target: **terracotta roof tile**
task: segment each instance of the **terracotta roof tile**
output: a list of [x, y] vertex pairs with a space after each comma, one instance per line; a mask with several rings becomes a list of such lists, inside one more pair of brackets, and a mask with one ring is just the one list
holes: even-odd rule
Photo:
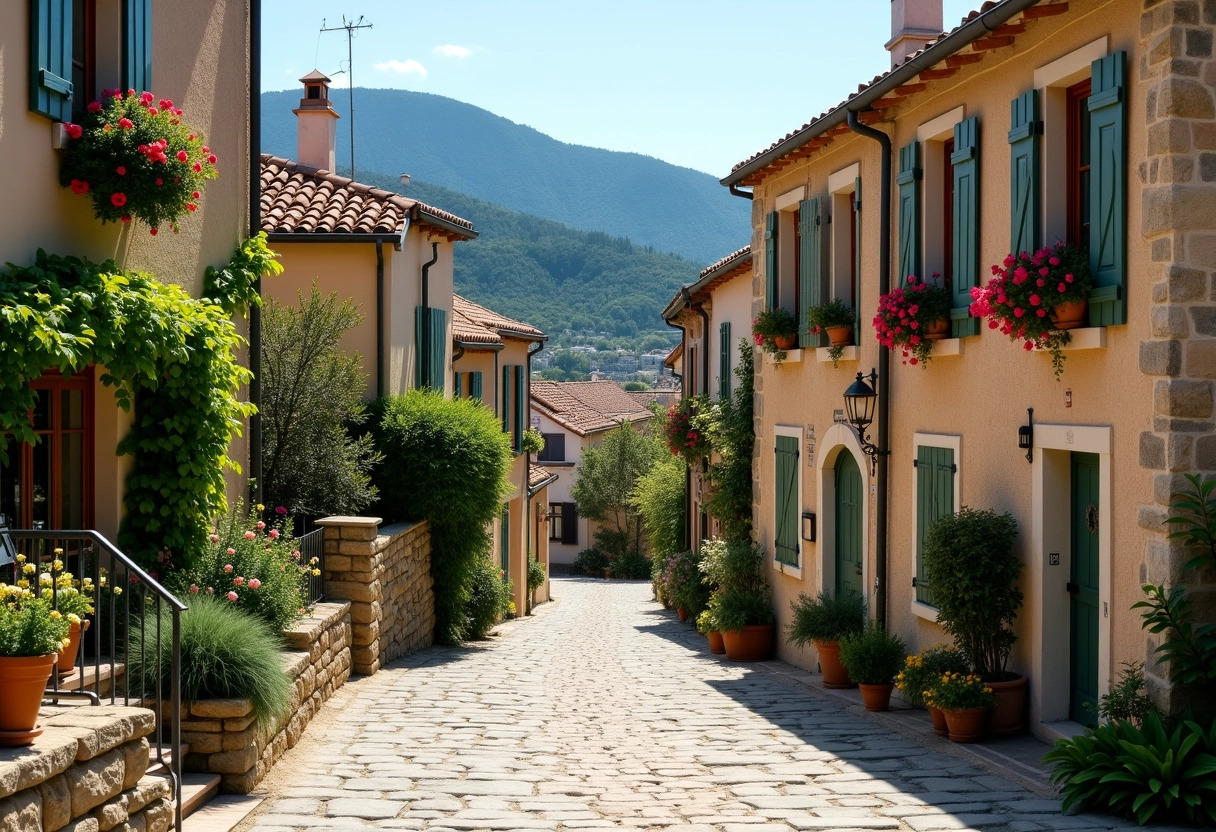
[[529, 480], [528, 484], [529, 488], [536, 488], [547, 481], [554, 478], [555, 474], [545, 467], [533, 464], [529, 469]]
[[616, 383], [611, 381], [561, 382], [534, 380], [531, 384], [531, 399], [534, 408], [580, 436], [609, 429], [616, 426], [623, 420], [634, 422], [648, 420], [653, 414], [638, 403]]
[[712, 273], [727, 266], [735, 261], [741, 262], [745, 259], [750, 260], [751, 252], [751, 248], [749, 244], [722, 258], [704, 269], [700, 273], [700, 278], [704, 278], [708, 276]]
[[457, 295], [453, 295], [453, 310], [475, 325], [508, 337], [513, 333], [537, 337], [543, 337], [544, 333], [531, 325], [510, 319], [490, 309]]

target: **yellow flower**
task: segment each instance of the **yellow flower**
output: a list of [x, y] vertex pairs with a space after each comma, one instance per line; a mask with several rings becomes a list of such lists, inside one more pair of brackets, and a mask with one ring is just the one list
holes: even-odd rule
[[[57, 572], [63, 570], [64, 566], [63, 562], [59, 559], [55, 559], [52, 564], [52, 571]], [[56, 553], [60, 553], [63, 551], [60, 549], [55, 549]]]
[[23, 554], [16, 554], [16, 561], [19, 563], [25, 563], [27, 557]]
[[22, 568], [23, 574], [34, 574], [37, 570], [35, 565], [31, 563], [26, 563]]
[[57, 620], [62, 618], [61, 613], [57, 610], [50, 610], [50, 617]]
[[321, 573], [319, 569], [313, 569], [312, 571], [311, 569], [311, 573], [315, 578], [315, 576], [319, 576]]
[[258, 511], [264, 511], [266, 507], [262, 504], [257, 504], [256, 508], [257, 508]]
[[69, 613], [67, 618], [70, 623], [79, 625], [81, 622], [81, 618], [77, 615], [73, 613]]
[[113, 590], [113, 594], [117, 596], [117, 595], [121, 595], [123, 591], [121, 587], [115, 587]]

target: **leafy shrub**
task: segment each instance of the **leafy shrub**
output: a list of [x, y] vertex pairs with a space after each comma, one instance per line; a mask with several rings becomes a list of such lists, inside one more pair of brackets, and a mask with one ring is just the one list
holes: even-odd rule
[[654, 558], [660, 559], [669, 554], [678, 552], [685, 547], [686, 520], [685, 509], [685, 484], [686, 466], [678, 456], [658, 457], [653, 466], [638, 478], [630, 498], [631, 503], [639, 512]]
[[711, 427], [712, 443], [720, 459], [710, 465], [709, 476], [712, 488], [704, 504], [705, 510], [718, 520], [722, 537], [733, 540], [745, 540], [751, 538], [753, 502], [752, 458], [754, 443], [754, 351], [745, 338], [738, 341], [738, 363], [733, 371], [738, 381], [730, 399], [719, 402], [715, 413], [716, 420]]
[[434, 583], [436, 625], [435, 638], [439, 643], [456, 644], [467, 638], [467, 610], [477, 569], [491, 550], [490, 523], [500, 515], [513, 456], [508, 439], [492, 410], [471, 399], [449, 400], [434, 392], [412, 391], [402, 396], [379, 400], [373, 409], [375, 443], [385, 460], [376, 470], [374, 480], [380, 492], [378, 511], [388, 520], [429, 520], [432, 546], [431, 572]]
[[191, 605], [198, 596], [211, 596], [265, 621], [276, 632], [282, 632], [303, 613], [308, 577], [317, 571], [317, 563], [303, 563], [288, 523], [281, 517], [273, 526], [261, 521], [256, 510], [244, 515], [240, 503], [228, 515], [217, 522], [209, 544], [193, 568], [172, 574], [172, 581], [177, 593]]
[[488, 558], [482, 558], [474, 571], [467, 611], [467, 620], [465, 624], [466, 638], [476, 640], [485, 638], [493, 627], [507, 615], [512, 605], [511, 596], [511, 582], [505, 580], [499, 567]]
[[545, 441], [541, 432], [534, 427], [529, 427], [523, 434], [521, 447], [524, 453], [531, 454], [538, 454], [543, 451], [545, 445]]
[[840, 640], [840, 661], [849, 673], [849, 678], [858, 683], [879, 685], [891, 683], [903, 664], [907, 648], [905, 643], [898, 635], [890, 634], [872, 620], [862, 633], [849, 633]]
[[711, 596], [708, 607], [712, 619], [717, 625], [720, 632], [740, 631], [744, 626], [770, 624], [774, 621], [775, 616], [766, 586], [763, 594], [734, 587], [720, 589]]
[[1064, 811], [1074, 807], [1108, 812], [1135, 820], [1142, 825], [1151, 822], [1186, 823], [1210, 827], [1216, 824], [1216, 723], [1206, 730], [1193, 721], [1186, 721], [1168, 733], [1157, 713], [1147, 713], [1142, 729], [1127, 721], [1108, 722], [1078, 737], [1059, 740], [1042, 760], [1053, 765], [1052, 781], [1062, 792]]
[[615, 578], [626, 579], [645, 579], [651, 577], [652, 567], [652, 562], [650, 558], [639, 550], [630, 548], [610, 562], [610, 575]]
[[571, 567], [571, 574], [578, 575], [585, 575], [591, 577], [603, 577], [605, 568], [609, 566], [610, 562], [607, 556], [597, 548], [583, 549], [578, 553]]
[[50, 607], [49, 603], [40, 598], [29, 588], [0, 583], [0, 657], [29, 657], [42, 656], [58, 652], [68, 638], [70, 625], [68, 618]]
[[968, 709], [972, 708], [991, 707], [995, 701], [992, 689], [977, 675], [958, 672], [945, 673], [938, 679], [933, 681], [927, 691], [925, 698], [927, 703], [942, 710]]
[[694, 551], [685, 551], [671, 556], [666, 562], [668, 573], [665, 581], [670, 599], [677, 608], [682, 608], [693, 616], [698, 616], [707, 606], [710, 594], [710, 587], [704, 582], [700, 566], [703, 557]]
[[[181, 614], [181, 688], [183, 701], [219, 698], [250, 699], [258, 723], [268, 727], [287, 714], [291, 693], [291, 681], [284, 668], [278, 633], [265, 621], [239, 609], [226, 601], [206, 596], [191, 598], [191, 607]], [[132, 645], [139, 643], [141, 629], [147, 633], [148, 654], [133, 649], [128, 659], [128, 671], [136, 687], [142, 682], [149, 691], [156, 685], [156, 673], [160, 672], [163, 689], [168, 690], [172, 660], [172, 639], [161, 639], [159, 656], [151, 652], [158, 621], [151, 613], [133, 628]], [[171, 621], [167, 609], [159, 622], [162, 633], [170, 632]]]
[[736, 631], [744, 626], [772, 623], [775, 617], [771, 602], [771, 589], [764, 577], [764, 549], [746, 540], [727, 540], [715, 538], [702, 542], [700, 568], [706, 581], [713, 587], [708, 606], [712, 617], [723, 631]]
[[1120, 680], [1105, 694], [1098, 699], [1098, 716], [1105, 722], [1120, 721], [1129, 722], [1139, 727], [1143, 725], [1144, 718], [1155, 709], [1151, 700], [1144, 692], [1145, 680], [1143, 672], [1143, 664], [1139, 662], [1124, 662], [1124, 667], [1120, 674]]
[[543, 585], [547, 577], [546, 566], [535, 558], [531, 558], [528, 563], [527, 580], [527, 585], [529, 596]]
[[970, 668], [965, 657], [954, 645], [941, 644], [921, 651], [918, 655], [907, 655], [903, 668], [896, 677], [896, 685], [912, 705], [925, 705], [925, 692], [946, 673], [967, 673]]
[[[585, 450], [577, 467], [572, 493], [580, 515], [604, 524], [596, 536], [598, 546], [612, 559], [631, 549], [640, 551], [642, 547], [642, 527], [640, 513], [631, 498], [638, 479], [650, 469], [661, 453], [659, 443], [627, 424], [606, 432], [599, 446]], [[620, 542], [607, 543], [599, 537], [604, 532], [616, 532]]]
[[849, 634], [861, 633], [865, 628], [866, 615], [864, 599], [856, 593], [850, 592], [835, 595], [826, 590], [821, 590], [814, 598], [804, 593], [790, 603], [794, 618], [787, 626], [787, 636], [791, 642], [800, 647], [814, 640], [827, 641], [839, 641]]

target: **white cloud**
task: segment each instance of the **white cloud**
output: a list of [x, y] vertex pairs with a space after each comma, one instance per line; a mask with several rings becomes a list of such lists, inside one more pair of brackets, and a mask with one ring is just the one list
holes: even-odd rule
[[427, 68], [414, 59], [408, 59], [404, 61], [394, 59], [387, 61], [374, 64], [374, 68], [378, 71], [383, 72], [391, 72], [399, 74], [413, 74], [425, 78], [428, 74]]
[[466, 47], [450, 44], [435, 46], [432, 51], [434, 54], [449, 58], [465, 59], [471, 55], [472, 50]]

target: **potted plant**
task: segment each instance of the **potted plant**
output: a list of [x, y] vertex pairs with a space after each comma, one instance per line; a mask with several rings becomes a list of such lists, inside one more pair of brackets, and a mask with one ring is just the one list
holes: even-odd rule
[[69, 621], [69, 644], [60, 651], [57, 658], [57, 669], [60, 676], [67, 676], [73, 671], [82, 637], [90, 625], [90, 620], [85, 617], [93, 613], [96, 591], [90, 578], [86, 577], [78, 582], [71, 573], [65, 572], [61, 557], [64, 550], [56, 548], [49, 572], [42, 573], [39, 577], [39, 595]]
[[949, 737], [953, 742], [964, 743], [975, 742], [983, 736], [986, 718], [994, 700], [992, 689], [977, 675], [953, 672], [944, 674], [936, 680], [928, 690], [927, 700], [945, 714]]
[[530, 427], [523, 432], [521, 440], [521, 447], [524, 453], [531, 454], [539, 454], [544, 450], [545, 442], [543, 435], [536, 427]]
[[671, 570], [668, 588], [674, 605], [681, 621], [685, 621], [691, 615], [695, 620], [706, 607], [710, 596], [709, 588], [703, 583], [700, 569], [701, 555], [690, 550], [676, 554], [670, 564]]
[[41, 701], [58, 653], [68, 642], [69, 620], [29, 588], [30, 578], [37, 570], [21, 556], [21, 577], [16, 586], [0, 583], [0, 746], [21, 746], [31, 744], [43, 731], [36, 725]]
[[863, 632], [846, 634], [840, 641], [839, 653], [841, 663], [847, 671], [849, 678], [858, 683], [866, 709], [870, 711], [884, 711], [888, 709], [891, 695], [894, 686], [893, 681], [903, 665], [906, 653], [906, 644], [898, 635], [890, 634], [875, 621], [870, 621]]
[[701, 612], [696, 621], [697, 629], [707, 636], [710, 652], [714, 654], [725, 654], [725, 648], [722, 633], [711, 612], [707, 609]]
[[801, 594], [791, 604], [793, 619], [787, 627], [787, 638], [799, 648], [812, 641], [818, 653], [825, 688], [848, 688], [854, 686], [839, 657], [839, 641], [847, 635], [860, 633], [864, 630], [866, 618], [864, 600], [860, 595], [850, 592], [834, 595], [823, 589], [816, 597]]
[[879, 343], [893, 350], [900, 348], [902, 364], [920, 364], [923, 368], [930, 359], [934, 342], [948, 337], [950, 330], [949, 317], [952, 299], [946, 289], [935, 284], [929, 284], [914, 276], [908, 276], [905, 286], [895, 288], [880, 297], [877, 312], [873, 320]]
[[810, 334], [826, 333], [829, 340], [829, 355], [835, 367], [843, 352], [843, 347], [854, 344], [854, 326], [856, 317], [853, 310], [837, 297], [823, 304], [812, 306], [806, 315]]
[[701, 568], [707, 582], [715, 587], [709, 599], [708, 610], [722, 635], [727, 658], [738, 661], [760, 661], [768, 659], [772, 652], [775, 615], [771, 603], [771, 589], [764, 577], [764, 551], [747, 540], [728, 541], [717, 538], [703, 542]]
[[1012, 339], [1022, 341], [1025, 350], [1045, 349], [1051, 352], [1053, 371], [1058, 382], [1063, 369], [1062, 347], [1072, 341], [1068, 330], [1084, 325], [1087, 302], [1093, 287], [1086, 253], [1074, 246], [1057, 241], [1054, 247], [1040, 249], [1032, 255], [1025, 253], [1007, 255], [1002, 264], [992, 266], [993, 276], [984, 287], [972, 287], [970, 313], [973, 317], [986, 318], [990, 329], [998, 329]]
[[896, 685], [910, 704], [925, 706], [930, 713], [935, 734], [945, 736], [948, 732], [943, 712], [927, 701], [926, 695], [933, 684], [947, 673], [967, 673], [970, 669], [965, 656], [953, 645], [940, 644], [923, 650], [919, 654], [907, 656], [903, 668], [896, 678]]
[[939, 518], [930, 529], [923, 546], [924, 565], [935, 591], [939, 623], [951, 636], [978, 676], [997, 692], [998, 702], [991, 727], [992, 733], [1000, 735], [1018, 733], [1022, 728], [1026, 703], [1027, 679], [1007, 670], [1008, 658], [1016, 637], [1011, 627], [1024, 596], [1016, 585], [1022, 566], [1015, 550], [1017, 524], [1011, 515], [964, 507], [959, 513]]
[[692, 465], [709, 456], [711, 452], [710, 434], [711, 430], [712, 406], [706, 396], [684, 397], [668, 409], [665, 430], [667, 446], [673, 455], [681, 456], [687, 464]]
[[773, 356], [774, 361], [778, 364], [785, 359], [787, 350], [795, 348], [798, 325], [796, 317], [781, 307], [777, 307], [773, 309], [761, 311], [753, 321], [752, 332], [756, 345], [761, 346], [763, 350]]
[[147, 223], [153, 236], [166, 223], [176, 234], [180, 217], [196, 210], [206, 180], [217, 177], [217, 159], [200, 134], [181, 122], [183, 112], [166, 99], [157, 100], [153, 93], [128, 90], [125, 95], [117, 90], [104, 92], [102, 100], [90, 103], [82, 123], [64, 125], [68, 140], [61, 159], [61, 183], [77, 194], [90, 196], [96, 217], [104, 223], [114, 221], [129, 223], [134, 219]]

